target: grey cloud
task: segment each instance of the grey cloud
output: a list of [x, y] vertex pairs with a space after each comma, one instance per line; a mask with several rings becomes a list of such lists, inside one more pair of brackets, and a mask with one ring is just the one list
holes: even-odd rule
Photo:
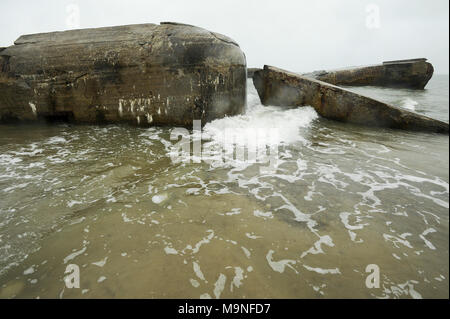
[[[79, 4], [81, 13], [80, 18], [81, 28], [152, 22], [171, 21], [183, 22], [200, 26], [229, 36], [237, 41], [246, 53], [249, 66], [256, 67], [269, 64], [295, 71], [309, 71], [375, 63], [387, 60], [420, 57], [427, 57], [435, 66], [437, 73], [449, 73], [448, 57], [449, 53], [449, 0], [397, 0], [393, 1], [385, 0], [296, 0], [232, 0], [228, 1], [204, 0], [191, 1], [179, 0], [153, 0], [149, 1], [131, 0], [126, 1], [110, 0], [44, 0], [38, 1], [16, 0], [2, 0], [0, 6], [2, 14], [0, 21], [0, 46], [10, 46], [15, 39], [24, 34], [62, 30], [67, 29], [66, 21], [67, 17], [66, 6], [71, 3]], [[366, 9], [369, 4], [376, 4], [380, 10], [380, 29], [370, 29], [366, 27], [367, 14]]]

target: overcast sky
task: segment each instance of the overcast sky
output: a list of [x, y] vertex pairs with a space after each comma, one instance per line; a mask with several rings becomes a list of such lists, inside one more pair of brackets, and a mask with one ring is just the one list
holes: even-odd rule
[[77, 26], [76, 9], [70, 4], [76, 4], [79, 9], [79, 27], [83, 28], [142, 23], [158, 23], [162, 21], [174, 21], [192, 24], [227, 35], [237, 41], [246, 54], [249, 67], [260, 67], [267, 64], [298, 72], [377, 63], [387, 60], [422, 57], [426, 57], [435, 67], [436, 73], [449, 74], [449, 0], [228, 0], [75, 0], [0, 0], [0, 46], [10, 46], [21, 34], [66, 30]]

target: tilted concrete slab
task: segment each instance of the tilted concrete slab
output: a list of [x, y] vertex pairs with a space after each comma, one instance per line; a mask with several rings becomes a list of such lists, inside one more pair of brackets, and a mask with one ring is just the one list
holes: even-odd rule
[[418, 131], [424, 131], [449, 134], [449, 124], [396, 107], [327, 83], [309, 78], [271, 66], [264, 66], [263, 70], [255, 72], [253, 79], [256, 88], [263, 104], [277, 106], [311, 106], [324, 118], [363, 125]]
[[310, 77], [335, 85], [362, 86], [374, 86], [398, 88], [424, 89], [427, 84], [432, 77], [434, 72], [433, 66], [424, 58], [415, 59], [391, 61], [387, 61], [377, 65], [366, 66], [349, 68], [331, 71], [320, 71], [304, 74], [304, 76]]

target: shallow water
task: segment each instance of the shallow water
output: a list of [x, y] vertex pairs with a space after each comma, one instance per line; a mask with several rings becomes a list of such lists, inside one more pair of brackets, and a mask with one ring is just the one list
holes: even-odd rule
[[[0, 126], [0, 298], [365, 298], [449, 298], [449, 137], [444, 135], [405, 132], [347, 125], [321, 119], [312, 108], [288, 109], [261, 106], [253, 85], [249, 84], [248, 109], [246, 115], [216, 121], [204, 127], [204, 146], [221, 147], [224, 142], [216, 135], [229, 127], [242, 135], [241, 143], [252, 129], [277, 129], [277, 136], [270, 141], [278, 146], [279, 159], [276, 171], [261, 171], [268, 163], [247, 163], [234, 160], [210, 163], [174, 163], [169, 156], [173, 151], [169, 128], [144, 129], [125, 126]], [[448, 77], [435, 76], [425, 91], [355, 88], [350, 89], [448, 122]], [[65, 289], [64, 273], [68, 264], [77, 264], [81, 270], [81, 289]], [[366, 267], [371, 264], [379, 265], [381, 288], [366, 288]]]

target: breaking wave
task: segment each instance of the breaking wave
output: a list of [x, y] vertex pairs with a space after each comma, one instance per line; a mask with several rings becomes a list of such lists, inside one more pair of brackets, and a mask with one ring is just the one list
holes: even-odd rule
[[410, 98], [406, 98], [402, 100], [401, 105], [402, 108], [412, 111], [415, 111], [418, 104], [418, 102]]
[[262, 136], [258, 144], [267, 143], [273, 145], [290, 144], [305, 140], [302, 135], [300, 129], [309, 127], [319, 116], [312, 107], [292, 108], [287, 108], [262, 105], [257, 92], [252, 82], [248, 81], [247, 89], [248, 93], [247, 112], [243, 115], [219, 119], [207, 124], [204, 129], [204, 134], [213, 139], [224, 141], [221, 137], [226, 130], [233, 131], [241, 137], [236, 142], [241, 144], [252, 139], [256, 135]]

